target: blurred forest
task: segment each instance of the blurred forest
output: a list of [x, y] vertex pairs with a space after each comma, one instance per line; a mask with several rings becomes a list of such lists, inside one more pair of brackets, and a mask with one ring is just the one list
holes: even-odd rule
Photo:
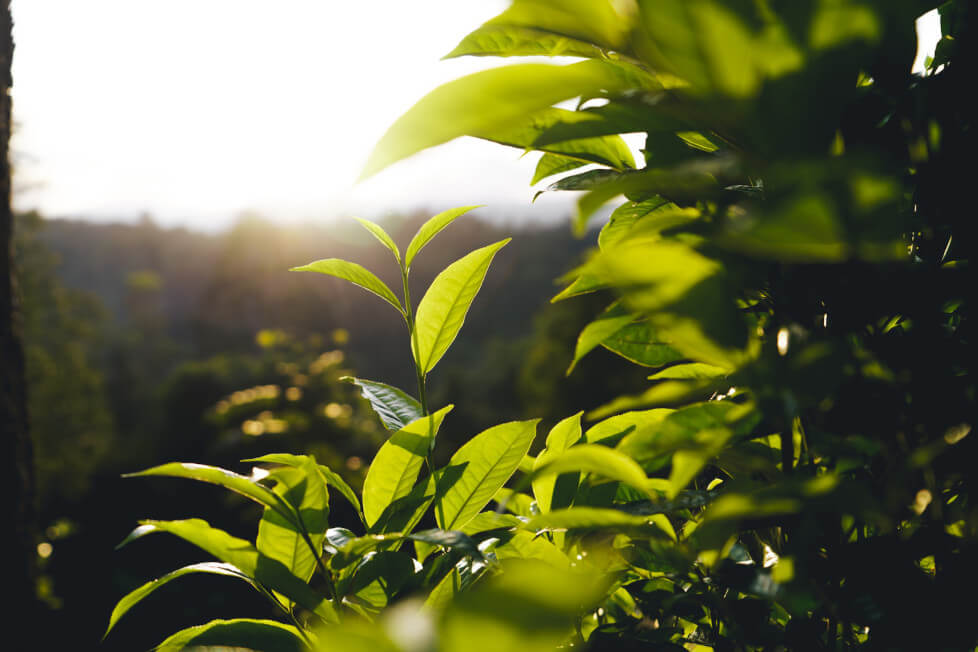
[[[278, 226], [258, 216], [243, 216], [228, 232], [212, 235], [159, 227], [148, 216], [133, 225], [45, 219], [29, 213], [19, 217], [15, 247], [23, 299], [30, 410], [38, 471], [41, 589], [49, 614], [44, 650], [67, 644], [84, 649], [96, 646], [117, 596], [178, 565], [200, 561], [199, 550], [147, 541], [130, 561], [130, 549], [112, 552], [138, 518], [184, 518], [193, 513], [242, 536], [253, 536], [256, 507], [194, 483], [122, 479], [121, 474], [168, 461], [193, 461], [249, 470], [240, 460], [271, 452], [311, 452], [356, 486], [383, 437], [381, 427], [354, 387], [339, 379], [349, 373], [411, 389], [415, 385], [404, 323], [388, 306], [338, 279], [286, 271], [315, 259], [340, 255], [377, 271], [384, 281], [396, 286], [398, 273], [386, 252], [352, 220], [316, 226]], [[642, 385], [641, 369], [601, 350], [581, 362], [584, 373], [564, 378], [578, 332], [608, 300], [599, 294], [549, 305], [556, 279], [579, 262], [588, 241], [574, 239], [566, 226], [505, 228], [471, 216], [456, 222], [416, 263], [412, 293], [419, 296], [438, 270], [473, 248], [512, 234], [513, 242], [501, 252], [454, 348], [430, 379], [429, 391], [434, 404], [456, 404], [440, 435], [453, 441], [439, 450], [450, 451], [482, 429], [504, 420], [541, 416], [550, 424], [575, 411], [593, 407]], [[131, 649], [135, 643], [199, 621], [204, 595], [209, 617], [267, 616], [265, 603], [243, 591], [227, 591], [222, 579], [195, 577], [162, 592], [118, 628], [101, 649]], [[390, 216], [383, 224], [399, 244], [405, 244], [428, 214]], [[590, 376], [608, 379], [600, 388], [583, 383]], [[342, 505], [336, 505], [332, 519], [343, 525]], [[166, 609], [167, 619], [155, 617], [155, 609]]]

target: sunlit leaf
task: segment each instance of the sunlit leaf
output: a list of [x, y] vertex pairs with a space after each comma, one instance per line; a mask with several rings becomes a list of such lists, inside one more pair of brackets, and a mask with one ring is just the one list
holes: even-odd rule
[[300, 267], [291, 268], [291, 271], [304, 271], [317, 272], [346, 280], [378, 296], [386, 301], [404, 315], [404, 310], [401, 306], [400, 302], [390, 289], [378, 278], [371, 272], [360, 265], [340, 259], [332, 258], [319, 260]]
[[[513, 473], [528, 450], [536, 433], [537, 420], [506, 423], [490, 428], [475, 436], [453, 455], [447, 467], [462, 468], [461, 475], [453, 485], [435, 504], [435, 515], [440, 528], [448, 530], [461, 528], [479, 512], [492, 499]], [[444, 468], [438, 475], [444, 475]]]
[[668, 344], [658, 341], [657, 332], [646, 322], [631, 322], [614, 331], [600, 342], [603, 347], [634, 363], [649, 367], [657, 367], [683, 359], [684, 355]]
[[[338, 474], [325, 465], [317, 464], [316, 469], [323, 483], [337, 489], [356, 510], [359, 517], [363, 521], [362, 509], [356, 494], [346, 481]], [[248, 462], [278, 464], [298, 468], [304, 467], [308, 460], [315, 462], [315, 458], [311, 456], [287, 454], [281, 453], [277, 454], [269, 454], [256, 458], [247, 459], [242, 461]]]
[[675, 410], [661, 408], [644, 411], [630, 411], [607, 418], [595, 424], [586, 431], [584, 440], [590, 443], [602, 443], [606, 445], [615, 445], [624, 436], [640, 428], [650, 427], [664, 419]]
[[[537, 470], [546, 464], [550, 458], [561, 453], [570, 447], [578, 443], [582, 436], [581, 419], [582, 413], [578, 413], [559, 422], [550, 430], [546, 440], [546, 447], [534, 461], [533, 470]], [[532, 489], [538, 506], [541, 512], [545, 513], [549, 511], [555, 498], [555, 491], [558, 479], [557, 475], [550, 473], [535, 477], [532, 482]], [[558, 498], [559, 506], [566, 506], [570, 501]], [[570, 493], [570, 499], [576, 491], [577, 482], [574, 478], [573, 489]]]
[[601, 49], [592, 44], [565, 36], [531, 28], [508, 25], [497, 25], [487, 24], [470, 33], [448, 54], [444, 58], [453, 58], [463, 56], [576, 56], [592, 58], [601, 56]]
[[659, 525], [663, 520], [662, 515], [634, 515], [615, 509], [607, 509], [588, 507], [572, 507], [533, 517], [524, 527], [536, 531], [543, 529], [602, 529], [607, 528], [618, 529], [645, 528], [663, 538], [675, 539], [675, 534], [669, 525], [667, 530]]
[[[504, 487], [499, 489], [493, 497], [493, 500], [498, 503], [501, 509], [505, 509], [517, 516], [529, 517], [533, 512], [533, 498], [525, 493], [517, 492], [508, 488]], [[467, 529], [467, 525], [462, 527], [463, 530]]]
[[361, 395], [369, 401], [372, 407], [388, 430], [398, 430], [421, 417], [423, 413], [421, 405], [416, 399], [399, 389], [384, 383], [346, 376], [341, 379], [360, 387]]
[[700, 363], [687, 363], [674, 365], [669, 367], [649, 376], [649, 380], [663, 380], [668, 379], [691, 380], [699, 380], [720, 378], [729, 374], [729, 370], [722, 367]]
[[254, 586], [254, 581], [231, 564], [212, 562], [204, 562], [183, 567], [142, 585], [119, 600], [112, 612], [109, 623], [104, 636], [108, 634], [125, 614], [133, 607], [149, 595], [173, 580], [189, 574], [202, 573], [228, 576], [243, 580]]
[[417, 346], [415, 350], [415, 358], [422, 375], [430, 372], [450, 346], [462, 326], [468, 310], [482, 285], [492, 259], [498, 251], [509, 242], [509, 238], [476, 250], [454, 262], [437, 275], [419, 304], [416, 317]]
[[371, 556], [358, 566], [347, 591], [349, 595], [347, 599], [356, 603], [372, 612], [377, 612], [387, 606], [415, 573], [413, 561], [406, 553], [391, 551], [382, 551]]
[[393, 254], [398, 264], [400, 264], [401, 260], [399, 249], [390, 236], [383, 228], [375, 223], [365, 219], [359, 218], [354, 218]]
[[554, 34], [559, 34], [611, 49], [619, 49], [625, 44], [630, 26], [628, 17], [617, 11], [614, 3], [607, 0], [564, 0], [558, 4], [541, 0], [514, 0], [506, 10], [486, 23], [486, 25], [497, 25], [527, 27]]
[[439, 233], [457, 218], [479, 206], [467, 206], [447, 210], [436, 215], [427, 220], [419, 229], [410, 242], [405, 255], [405, 267], [409, 268], [417, 254]]
[[583, 161], [545, 152], [539, 160], [534, 172], [530, 185], [534, 185], [543, 179], [548, 177], [582, 167], [587, 164]]
[[319, 475], [315, 462], [310, 459], [300, 468], [277, 468], [270, 475], [277, 483], [274, 491], [292, 505], [300, 517], [305, 533], [271, 509], [266, 508], [259, 523], [256, 545], [259, 552], [282, 563], [292, 574], [304, 581], [309, 581], [314, 572], [328, 526], [329, 505], [327, 487]]
[[603, 90], [625, 90], [629, 85], [616, 69], [602, 61], [586, 61], [566, 66], [556, 66], [545, 64], [521, 64], [479, 72], [448, 83], [431, 92], [394, 123], [375, 148], [363, 172], [363, 177], [372, 175], [391, 164], [424, 149], [479, 131], [501, 129], [521, 121], [532, 112], [550, 107], [559, 102], [579, 96], [592, 96]]
[[598, 444], [581, 444], [562, 451], [541, 455], [542, 461], [534, 472], [534, 478], [575, 471], [586, 472], [603, 478], [621, 481], [641, 491], [646, 491], [647, 477], [641, 467], [629, 457], [614, 449]]
[[420, 470], [433, 445], [435, 438], [443, 420], [453, 406], [449, 405], [429, 416], [420, 418], [405, 426], [393, 434], [380, 448], [369, 468], [363, 485], [363, 501], [364, 515], [369, 528], [373, 526], [387, 507], [393, 502], [408, 495], [414, 485]]
[[254, 649], [269, 652], [306, 652], [308, 648], [296, 627], [269, 620], [249, 619], [234, 619], [230, 620], [214, 620], [204, 625], [187, 628], [170, 636], [154, 649], [163, 652], [172, 652], [191, 649]]
[[315, 613], [328, 622], [333, 622], [338, 619], [334, 609], [329, 601], [294, 575], [280, 562], [263, 555], [248, 541], [234, 537], [200, 519], [173, 521], [146, 520], [141, 523], [157, 530], [171, 533], [199, 547], [221, 561], [232, 565], [260, 584], [283, 595], [303, 607]]
[[551, 303], [555, 303], [572, 297], [608, 288], [609, 286], [597, 277], [591, 274], [581, 274], [575, 278], [571, 284], [551, 299]]
[[190, 479], [210, 483], [229, 489], [276, 511], [286, 519], [295, 522], [295, 516], [288, 504], [277, 494], [259, 483], [255, 478], [244, 476], [222, 468], [193, 463], [169, 463], [138, 472], [126, 474], [122, 477], [163, 476]]

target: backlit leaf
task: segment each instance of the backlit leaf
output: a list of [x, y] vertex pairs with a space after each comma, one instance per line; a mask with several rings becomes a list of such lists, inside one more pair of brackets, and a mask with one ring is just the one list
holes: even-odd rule
[[409, 268], [417, 254], [439, 233], [457, 218], [479, 206], [467, 206], [447, 210], [428, 219], [418, 230], [410, 242], [405, 255], [405, 267]]
[[423, 374], [430, 372], [451, 345], [462, 325], [470, 305], [481, 287], [490, 264], [497, 251], [510, 242], [508, 238], [494, 244], [475, 250], [451, 264], [437, 275], [419, 304], [416, 317], [417, 346], [414, 352], [418, 366]]
[[[511, 476], [528, 450], [535, 436], [538, 420], [505, 423], [491, 428], [475, 436], [453, 455], [447, 468], [462, 468], [460, 477], [435, 504], [435, 514], [439, 527], [447, 530], [460, 528], [479, 513]], [[438, 476], [443, 475], [447, 469], [441, 469]]]
[[317, 272], [346, 280], [378, 296], [386, 301], [403, 315], [404, 311], [398, 299], [386, 285], [370, 271], [358, 264], [340, 259], [333, 258], [319, 260], [300, 267], [291, 268], [291, 271], [304, 271]]
[[230, 620], [214, 620], [204, 625], [187, 628], [170, 636], [154, 649], [163, 652], [174, 652], [179, 650], [224, 649], [253, 649], [268, 652], [306, 652], [308, 649], [299, 631], [296, 627], [269, 620], [249, 619], [234, 619]]
[[419, 402], [411, 396], [397, 388], [383, 383], [348, 376], [341, 379], [358, 386], [361, 391], [361, 395], [369, 401], [372, 407], [388, 430], [398, 430], [422, 416], [422, 408]]
[[393, 254], [398, 264], [400, 265], [401, 259], [398, 247], [390, 236], [382, 227], [371, 221], [356, 217], [358, 218], [354, 218]]
[[363, 485], [363, 508], [368, 527], [372, 527], [387, 507], [393, 502], [408, 495], [414, 485], [420, 470], [433, 445], [435, 437], [445, 416], [454, 407], [450, 405], [426, 417], [419, 418], [396, 432], [380, 448], [369, 468]]

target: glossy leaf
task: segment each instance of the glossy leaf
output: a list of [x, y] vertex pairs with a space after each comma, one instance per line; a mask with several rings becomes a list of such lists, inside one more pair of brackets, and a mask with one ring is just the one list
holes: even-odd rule
[[333, 258], [319, 260], [300, 267], [291, 268], [291, 271], [300, 271], [317, 272], [346, 280], [378, 296], [386, 301], [403, 315], [404, 311], [398, 299], [390, 289], [375, 275], [361, 265], [340, 259]]
[[691, 380], [699, 380], [720, 378], [729, 374], [729, 370], [722, 367], [700, 363], [686, 363], [668, 367], [656, 373], [649, 376], [649, 380], [663, 380], [668, 379]]
[[578, 56], [592, 58], [601, 56], [602, 51], [595, 45], [565, 36], [525, 27], [509, 25], [495, 25], [487, 24], [467, 35], [444, 59], [465, 56]]
[[419, 304], [416, 317], [416, 339], [415, 358], [422, 374], [428, 374], [449, 348], [464, 322], [468, 310], [482, 285], [490, 264], [497, 251], [510, 242], [508, 238], [494, 244], [475, 250], [451, 264], [437, 275]]
[[670, 409], [660, 408], [646, 411], [630, 411], [607, 418], [595, 424], [586, 431], [584, 440], [590, 443], [601, 443], [605, 445], [614, 445], [623, 437], [640, 428], [653, 427], [675, 411]]
[[560, 155], [545, 152], [539, 160], [530, 183], [530, 185], [534, 185], [543, 179], [548, 177], [578, 168], [587, 164], [583, 161]]
[[232, 577], [243, 580], [254, 586], [254, 581], [231, 564], [212, 562], [204, 562], [183, 567], [142, 585], [119, 600], [112, 612], [109, 623], [103, 638], [109, 633], [123, 616], [133, 607], [149, 595], [173, 580], [186, 575], [198, 573], [221, 575]]
[[380, 611], [396, 597], [403, 586], [410, 581], [415, 572], [413, 560], [406, 553], [393, 551], [381, 551], [371, 556], [358, 566], [350, 584], [347, 600], [359, 605], [373, 613]]
[[421, 405], [416, 399], [399, 389], [383, 383], [348, 376], [341, 379], [360, 387], [361, 395], [370, 402], [371, 406], [388, 430], [398, 430], [421, 417], [423, 413]]
[[636, 317], [629, 313], [618, 304], [614, 304], [586, 326], [579, 335], [575, 347], [574, 356], [565, 374], [570, 375], [576, 365], [585, 355], [633, 321]]
[[382, 244], [394, 255], [396, 261], [400, 266], [401, 258], [399, 250], [396, 244], [387, 232], [380, 226], [372, 221], [356, 217], [355, 219]]
[[[451, 458], [448, 466], [462, 469], [460, 477], [435, 504], [435, 514], [439, 527], [448, 530], [461, 528], [487, 505], [513, 473], [528, 450], [535, 436], [538, 420], [505, 423], [488, 429], [477, 435], [459, 449]], [[442, 468], [439, 477], [446, 472]]]
[[534, 479], [551, 475], [576, 471], [588, 473], [604, 478], [623, 482], [640, 491], [646, 491], [647, 483], [646, 475], [640, 466], [628, 456], [611, 448], [597, 444], [581, 444], [565, 450], [541, 455], [542, 461], [534, 472]]
[[[537, 457], [534, 462], [533, 468], [534, 472], [547, 464], [549, 460], [578, 443], [582, 436], [581, 418], [582, 412], [559, 421], [549, 432], [546, 441], [546, 446]], [[550, 511], [555, 495], [555, 491], [558, 479], [557, 474], [546, 474], [535, 477], [532, 481], [532, 490], [540, 511], [544, 513]], [[573, 488], [576, 492], [577, 484], [576, 479], [573, 483]]]
[[169, 463], [138, 472], [126, 474], [122, 477], [137, 477], [160, 476], [190, 479], [215, 484], [240, 494], [276, 511], [286, 519], [295, 522], [295, 515], [285, 501], [271, 490], [259, 483], [255, 478], [241, 475], [222, 468], [193, 463]]
[[260, 584], [285, 596], [294, 602], [318, 615], [327, 622], [337, 621], [337, 616], [330, 602], [294, 575], [280, 562], [261, 553], [248, 541], [234, 537], [220, 529], [214, 528], [200, 518], [187, 520], [169, 521], [146, 520], [141, 523], [157, 530], [171, 533], [199, 547], [221, 561], [232, 565]]
[[684, 355], [668, 344], [660, 341], [655, 330], [648, 322], [635, 322], [626, 324], [601, 341], [601, 345], [605, 348], [636, 364], [649, 367], [657, 367], [684, 359]]
[[300, 468], [281, 468], [273, 470], [269, 476], [277, 482], [274, 491], [295, 507], [306, 533], [301, 532], [295, 525], [267, 507], [259, 523], [256, 546], [260, 553], [280, 562], [294, 575], [307, 583], [315, 571], [318, 556], [321, 552], [328, 524], [329, 504], [326, 484], [320, 478], [314, 461], [309, 460]]
[[387, 507], [395, 501], [408, 495], [414, 485], [420, 470], [434, 443], [435, 438], [443, 420], [453, 406], [448, 406], [430, 415], [416, 420], [393, 434], [387, 442], [380, 448], [368, 470], [363, 489], [363, 508], [368, 527], [373, 526]]
[[[338, 474], [332, 471], [328, 466], [317, 464], [316, 471], [324, 484], [336, 488], [355, 509], [361, 520], [363, 520], [362, 509], [356, 494], [346, 481]], [[301, 468], [311, 459], [315, 464], [315, 458], [311, 456], [287, 454], [268, 454], [260, 457], [242, 460], [246, 462], [278, 464], [297, 468]]]
[[486, 23], [488, 25], [499, 25], [528, 27], [550, 33], [563, 35], [611, 49], [619, 49], [625, 44], [630, 26], [628, 17], [618, 12], [613, 2], [606, 0], [564, 0], [558, 4], [537, 0], [514, 0], [506, 10]]
[[501, 129], [524, 119], [529, 113], [550, 107], [559, 102], [579, 96], [592, 96], [603, 90], [624, 90], [629, 85], [627, 79], [622, 78], [614, 67], [602, 61], [586, 61], [566, 66], [556, 66], [544, 64], [520, 64], [479, 72], [448, 83], [432, 91], [398, 119], [384, 135], [369, 158], [362, 176], [370, 176], [391, 164], [424, 149], [479, 131]]
[[630, 529], [647, 528], [653, 532], [658, 531], [663, 538], [675, 539], [675, 534], [670, 525], [665, 530], [660, 524], [665, 518], [661, 515], [633, 515], [619, 510], [588, 507], [572, 507], [533, 517], [524, 527], [534, 531], [545, 529], [564, 529], [568, 530], [585, 529]]
[[172, 652], [191, 649], [255, 649], [267, 652], [306, 652], [308, 649], [299, 631], [296, 627], [269, 620], [251, 619], [214, 620], [204, 625], [187, 628], [170, 636], [154, 649], [163, 652]]
[[[532, 497], [524, 493], [518, 492], [508, 488], [504, 487], [497, 491], [492, 500], [498, 503], [500, 509], [505, 509], [517, 516], [528, 517], [534, 512], [533, 506], [534, 502]], [[467, 524], [461, 528], [464, 530], [469, 526]]]
[[405, 267], [409, 269], [416, 255], [439, 233], [456, 219], [479, 206], [465, 206], [444, 211], [428, 219], [419, 229], [413, 237], [407, 248], [405, 258]]

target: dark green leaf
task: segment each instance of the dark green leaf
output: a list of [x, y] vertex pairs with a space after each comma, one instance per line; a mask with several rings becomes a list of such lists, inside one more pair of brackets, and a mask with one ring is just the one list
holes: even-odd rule
[[214, 620], [204, 625], [187, 628], [169, 637], [154, 649], [163, 652], [174, 652], [179, 650], [234, 649], [260, 650], [264, 652], [304, 652], [308, 650], [299, 631], [296, 627], [269, 620], [247, 619], [234, 619], [230, 620]]
[[372, 407], [388, 430], [398, 430], [422, 416], [422, 408], [419, 402], [411, 396], [397, 388], [383, 383], [348, 376], [341, 379], [360, 387], [362, 396], [369, 401]]

